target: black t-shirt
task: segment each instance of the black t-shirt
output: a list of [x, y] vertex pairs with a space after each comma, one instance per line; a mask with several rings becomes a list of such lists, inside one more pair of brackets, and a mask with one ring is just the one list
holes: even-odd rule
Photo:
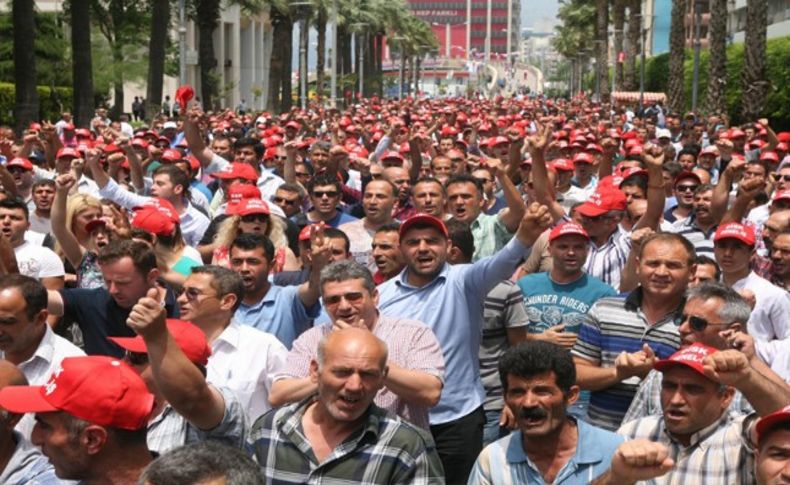
[[[84, 344], [84, 351], [89, 355], [106, 355], [121, 358], [125, 352], [119, 346], [108, 340], [108, 337], [135, 337], [135, 332], [125, 324], [131, 310], [120, 307], [105, 288], [95, 289], [64, 289], [60, 291], [64, 304], [64, 317], [77, 322], [83, 334]], [[169, 318], [176, 318], [180, 315], [175, 295], [172, 290], [168, 287], [165, 299], [165, 308]]]

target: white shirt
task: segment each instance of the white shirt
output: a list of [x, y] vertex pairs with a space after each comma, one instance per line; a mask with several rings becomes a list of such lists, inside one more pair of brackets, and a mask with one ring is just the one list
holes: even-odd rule
[[[263, 200], [270, 200], [276, 192], [277, 188], [285, 182], [282, 178], [265, 169], [262, 169], [256, 186], [261, 190], [261, 195]], [[222, 170], [231, 163], [227, 160], [215, 154], [214, 155], [211, 161], [204, 169], [204, 174], [208, 175]]]
[[[46, 330], [34, 354], [27, 360], [17, 365], [28, 381], [28, 385], [44, 385], [64, 358], [68, 357], [85, 356], [84, 352], [67, 340], [55, 334], [47, 324]], [[29, 440], [35, 422], [33, 413], [26, 413], [14, 429], [20, 433]], [[5, 353], [0, 351], [0, 358], [5, 359]]]
[[35, 278], [62, 277], [65, 273], [63, 263], [60, 259], [51, 249], [38, 245], [36, 245], [26, 240], [19, 246], [14, 249], [16, 259], [20, 274]]
[[[755, 306], [747, 323], [747, 331], [755, 340], [755, 345], [758, 355], [769, 365], [773, 367], [774, 363], [774, 358], [782, 353], [782, 348], [790, 345], [790, 295], [787, 291], [772, 284], [752, 271], [749, 275], [733, 284], [732, 288], [737, 291], [748, 289], [754, 293], [756, 300]], [[786, 378], [787, 371], [782, 376]]]
[[281, 371], [285, 364], [287, 353], [285, 346], [274, 336], [247, 325], [243, 325], [233, 320], [212, 344], [212, 351], [207, 368], [207, 381], [218, 387], [226, 387], [234, 392], [246, 413], [250, 424], [271, 408], [268, 397], [274, 374]]

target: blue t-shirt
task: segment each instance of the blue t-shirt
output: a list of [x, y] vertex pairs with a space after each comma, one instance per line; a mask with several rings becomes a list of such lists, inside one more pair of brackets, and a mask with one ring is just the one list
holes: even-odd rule
[[587, 312], [598, 299], [617, 295], [615, 290], [601, 280], [585, 273], [576, 281], [566, 284], [557, 283], [551, 280], [548, 272], [527, 275], [520, 279], [517, 283], [521, 289], [524, 299], [524, 303], [529, 320], [527, 329], [529, 333], [542, 333], [552, 326], [566, 324], [565, 331], [577, 333], [582, 323], [587, 317]]

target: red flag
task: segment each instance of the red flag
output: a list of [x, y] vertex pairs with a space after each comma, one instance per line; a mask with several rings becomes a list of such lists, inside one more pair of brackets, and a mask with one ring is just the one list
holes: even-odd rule
[[178, 88], [175, 95], [175, 100], [179, 103], [180, 109], [180, 113], [185, 114], [188, 102], [194, 97], [194, 91], [192, 87], [188, 85], [185, 85]]

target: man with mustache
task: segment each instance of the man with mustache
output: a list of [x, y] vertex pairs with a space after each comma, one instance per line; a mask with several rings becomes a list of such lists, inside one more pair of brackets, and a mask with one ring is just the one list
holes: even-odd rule
[[499, 485], [556, 483], [585, 485], [606, 471], [616, 449], [623, 441], [622, 437], [571, 417], [566, 409], [578, 399], [580, 389], [575, 383], [576, 373], [571, 355], [562, 347], [545, 341], [530, 341], [508, 350], [499, 362], [499, 373], [505, 393], [505, 403], [516, 418], [518, 429], [509, 435], [487, 446], [478, 457], [468, 484], [495, 484]]

